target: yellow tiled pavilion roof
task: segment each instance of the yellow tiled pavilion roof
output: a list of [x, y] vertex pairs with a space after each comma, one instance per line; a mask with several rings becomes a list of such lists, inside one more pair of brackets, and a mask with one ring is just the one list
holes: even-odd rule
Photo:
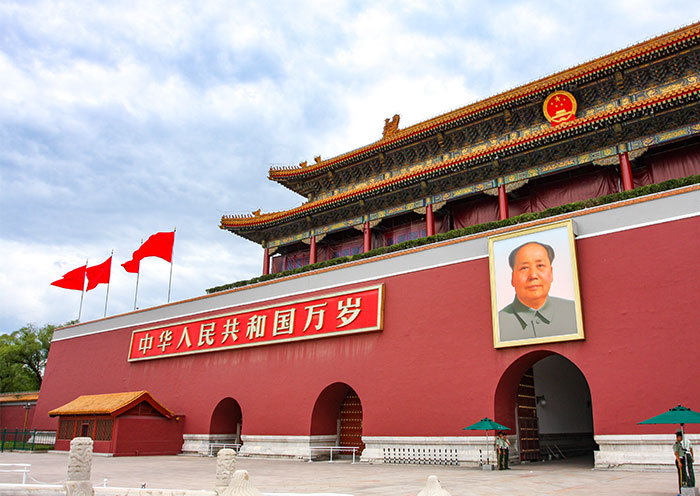
[[582, 130], [610, 125], [620, 119], [659, 109], [665, 105], [675, 105], [687, 98], [696, 99], [700, 96], [700, 81], [684, 87], [673, 87], [664, 93], [651, 96], [643, 100], [628, 103], [618, 107], [607, 109], [593, 115], [566, 122], [555, 127], [533, 132], [529, 135], [511, 139], [506, 142], [487, 146], [483, 149], [435, 164], [430, 164], [408, 172], [323, 199], [306, 202], [300, 206], [289, 210], [269, 213], [261, 213], [257, 211], [252, 214], [227, 216], [222, 216], [220, 228], [249, 228], [263, 226], [301, 215], [306, 215], [320, 208], [326, 208], [349, 201], [356, 201], [364, 194], [381, 191], [417, 178], [428, 178], [443, 172], [449, 172], [456, 166], [485, 159], [489, 160], [506, 151], [519, 152], [553, 139], [569, 137]]
[[60, 407], [48, 412], [49, 416], [70, 415], [110, 415], [117, 414], [142, 401], [146, 401], [162, 414], [170, 419], [174, 414], [154, 399], [148, 391], [129, 392], [91, 395], [83, 395]]
[[18, 393], [4, 393], [0, 394], [0, 403], [18, 402], [37, 401], [39, 394], [38, 392], [22, 392]]
[[700, 36], [700, 23], [694, 23], [690, 25], [574, 67], [447, 113], [398, 131], [394, 134], [373, 143], [327, 160], [319, 160], [315, 164], [269, 168], [269, 179], [280, 181], [297, 176], [305, 176], [310, 173], [317, 172], [339, 163], [377, 150], [391, 144], [397, 143], [432, 130], [449, 123], [471, 117], [478, 117], [487, 111], [500, 111], [508, 105], [523, 99], [527, 99], [544, 92], [550, 92], [568, 84], [581, 82], [603, 71], [608, 72], [623, 69], [629, 61], [642, 59], [662, 52], [673, 45], [682, 44], [694, 37]]

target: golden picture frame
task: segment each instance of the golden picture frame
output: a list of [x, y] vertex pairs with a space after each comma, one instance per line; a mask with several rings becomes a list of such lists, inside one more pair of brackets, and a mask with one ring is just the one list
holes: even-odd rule
[[491, 299], [494, 347], [499, 348], [584, 339], [584, 334], [573, 221], [569, 219], [488, 238]]

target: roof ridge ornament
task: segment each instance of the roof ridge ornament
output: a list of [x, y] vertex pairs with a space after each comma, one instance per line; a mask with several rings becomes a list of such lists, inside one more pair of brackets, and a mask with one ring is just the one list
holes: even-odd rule
[[386, 139], [391, 137], [398, 133], [398, 128], [399, 124], [400, 116], [399, 114], [395, 114], [392, 119], [386, 118], [383, 130], [383, 134], [382, 139]]

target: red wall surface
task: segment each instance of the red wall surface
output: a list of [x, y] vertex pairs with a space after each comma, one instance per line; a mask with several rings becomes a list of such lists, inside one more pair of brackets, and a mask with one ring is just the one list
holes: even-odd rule
[[488, 258], [390, 277], [355, 287], [385, 282], [384, 331], [355, 335], [127, 363], [131, 328], [53, 342], [34, 423], [37, 428], [56, 428], [56, 423], [46, 413], [80, 395], [148, 389], [167, 408], [186, 415], [184, 433], [209, 434], [214, 409], [223, 398], [234, 398], [241, 408], [244, 435], [304, 435], [326, 430], [326, 418], [311, 419], [321, 392], [332, 383], [345, 383], [356, 391], [363, 405], [363, 436], [464, 436], [463, 427], [487, 415], [511, 426], [517, 383], [525, 370], [542, 357], [553, 352], [568, 358], [584, 373], [591, 391], [595, 435], [665, 433], [666, 427], [640, 426], [636, 423], [681, 403], [697, 408], [700, 395], [697, 370], [690, 370], [700, 346], [694, 335], [700, 327], [698, 268], [700, 257], [700, 218], [695, 217], [576, 241], [586, 340], [500, 349], [493, 348]]
[[[113, 441], [105, 441], [93, 440], [93, 452], [98, 453], [113, 453]], [[57, 439], [55, 443], [54, 450], [57, 451], [70, 451], [70, 447], [71, 439]]]
[[33, 429], [33, 419], [36, 408], [36, 405], [33, 401], [29, 409], [25, 409], [26, 402], [22, 402], [22, 404], [4, 404], [0, 403], [0, 431], [5, 429], [12, 430], [19, 429], [17, 430], [29, 429]]
[[154, 416], [150, 417], [144, 416], [117, 416], [114, 437], [115, 449], [114, 456], [153, 455], [170, 455], [180, 453], [183, 442], [183, 421]]

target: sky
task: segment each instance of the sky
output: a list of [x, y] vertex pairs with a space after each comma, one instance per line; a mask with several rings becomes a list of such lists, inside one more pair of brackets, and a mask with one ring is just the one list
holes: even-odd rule
[[[132, 311], [137, 277], [119, 267], [149, 234], [176, 229], [172, 274], [172, 302], [203, 295], [206, 288], [261, 275], [263, 248], [218, 227], [222, 215], [284, 210], [300, 205], [305, 199], [266, 178], [270, 167], [294, 165], [320, 154], [324, 160], [381, 139], [384, 119], [400, 113], [403, 128], [699, 20], [700, 2], [628, 0], [586, 1], [316, 1], [123, 1], [119, 2], [0, 0], [0, 332], [11, 332], [29, 323], [59, 325], [78, 317], [81, 293], [49, 285], [76, 266], [100, 264], [114, 252], [107, 316]], [[142, 260], [137, 305], [141, 309], [167, 302], [170, 264], [156, 257]], [[103, 317], [107, 285], [100, 285], [83, 297], [82, 322]]]

